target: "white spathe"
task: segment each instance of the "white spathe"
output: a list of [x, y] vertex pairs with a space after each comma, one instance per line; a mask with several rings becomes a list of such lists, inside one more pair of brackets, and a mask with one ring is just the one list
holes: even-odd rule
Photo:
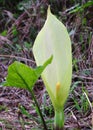
[[71, 83], [72, 73], [72, 56], [71, 43], [69, 35], [65, 26], [51, 13], [50, 8], [48, 8], [47, 20], [46, 21], [43, 27], [37, 36], [33, 47], [33, 51], [34, 55], [37, 65], [42, 65], [46, 59], [48, 59], [52, 54], [53, 56], [53, 60], [51, 64], [46, 68], [42, 74], [42, 78], [45, 84], [47, 90], [49, 94], [52, 101], [53, 105], [56, 110], [58, 110], [62, 108], [65, 102], [68, 95]]

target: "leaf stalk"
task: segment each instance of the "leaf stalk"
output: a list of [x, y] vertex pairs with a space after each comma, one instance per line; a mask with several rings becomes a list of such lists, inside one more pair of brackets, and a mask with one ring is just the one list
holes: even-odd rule
[[46, 123], [44, 119], [41, 111], [39, 105], [37, 101], [34, 93], [33, 90], [29, 89], [29, 93], [30, 92], [35, 103], [37, 108], [42, 121], [44, 128], [44, 130], [48, 130], [46, 124]]
[[62, 111], [57, 111], [55, 110], [54, 124], [54, 130], [64, 130], [63, 126], [64, 128], [64, 112], [62, 108]]

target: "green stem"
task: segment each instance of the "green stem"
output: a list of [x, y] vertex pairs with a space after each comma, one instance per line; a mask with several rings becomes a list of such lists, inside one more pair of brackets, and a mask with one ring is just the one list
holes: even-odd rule
[[45, 121], [41, 112], [40, 108], [36, 99], [33, 91], [29, 89], [29, 93], [30, 92], [35, 103], [37, 108], [42, 121], [44, 128], [44, 130], [47, 130], [47, 127]]
[[64, 125], [64, 112], [62, 108], [62, 111], [55, 111], [54, 124], [54, 130], [63, 130], [64, 128], [63, 129]]

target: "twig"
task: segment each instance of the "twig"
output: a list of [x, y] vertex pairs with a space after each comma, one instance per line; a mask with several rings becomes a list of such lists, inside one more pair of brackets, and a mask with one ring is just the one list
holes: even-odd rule
[[93, 80], [93, 78], [91, 77], [82, 76], [73, 74], [74, 79], [76, 77], [84, 79]]
[[0, 55], [0, 57], [11, 58], [22, 59], [20, 60], [28, 61], [34, 63], [36, 62], [34, 61], [33, 60], [21, 57], [12, 55]]

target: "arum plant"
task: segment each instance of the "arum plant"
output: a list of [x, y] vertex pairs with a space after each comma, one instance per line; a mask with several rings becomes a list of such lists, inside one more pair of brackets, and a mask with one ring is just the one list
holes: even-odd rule
[[72, 72], [72, 59], [71, 46], [71, 42], [66, 28], [51, 12], [49, 6], [47, 14], [47, 19], [43, 27], [39, 33], [36, 39], [33, 47], [33, 51], [34, 55], [37, 65], [41, 65], [44, 61], [46, 59], [53, 55], [53, 60], [51, 64], [45, 69], [41, 75], [44, 82], [47, 90], [49, 94], [51, 100], [54, 107], [55, 112], [54, 123], [54, 129], [57, 130], [62, 130], [64, 125], [64, 114], [63, 110], [64, 108], [64, 104], [67, 98], [69, 91], [71, 82]]
[[34, 69], [24, 64], [17, 61], [16, 61], [9, 66], [8, 69], [8, 75], [7, 75], [5, 83], [2, 85], [6, 86], [10, 86], [10, 87], [14, 86], [18, 88], [21, 88], [26, 89], [30, 92], [33, 99], [35, 101], [36, 107], [41, 118], [42, 122], [44, 126], [44, 129], [47, 130], [47, 127], [41, 112], [40, 109], [40, 108], [36, 99], [33, 91], [33, 87], [36, 82], [40, 76], [41, 74], [44, 70], [52, 61], [53, 56], [51, 56], [43, 65], [39, 66]]

